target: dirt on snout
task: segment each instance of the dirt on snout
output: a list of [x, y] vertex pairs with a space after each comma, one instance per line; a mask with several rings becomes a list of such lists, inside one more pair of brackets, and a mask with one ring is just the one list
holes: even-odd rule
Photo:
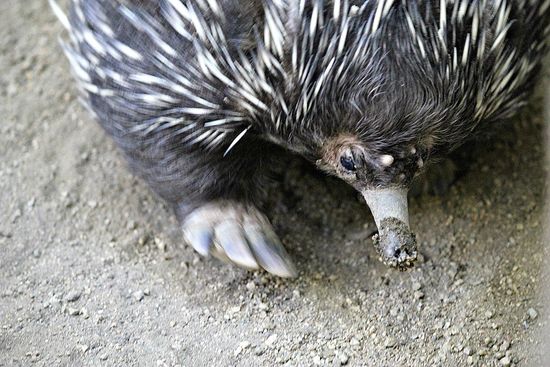
[[130, 174], [118, 150], [77, 101], [77, 93], [57, 39], [63, 31], [44, 0], [2, 0], [0, 10], [0, 366], [452, 366], [544, 366], [535, 354], [546, 349], [537, 338], [549, 317], [538, 294], [540, 272], [544, 265], [547, 242], [543, 241], [545, 172], [541, 97], [534, 97], [526, 115], [519, 116], [487, 143], [480, 144], [466, 174], [444, 196], [423, 196], [409, 201], [411, 228], [417, 235], [418, 259], [411, 270], [402, 273], [381, 263], [369, 237], [375, 228], [367, 207], [352, 189], [335, 179], [324, 177], [299, 160], [290, 157], [278, 180], [268, 187], [267, 213], [298, 268], [299, 278], [291, 280], [280, 279], [261, 272], [247, 272], [211, 259], [203, 259], [182, 242], [182, 235], [172, 214], [141, 182]]
[[412, 267], [417, 257], [417, 249], [416, 236], [404, 222], [396, 218], [390, 217], [383, 219], [380, 223], [380, 227], [377, 234], [374, 235], [372, 239], [374, 246], [380, 255], [381, 261], [388, 266], [395, 267], [401, 270], [405, 270]]

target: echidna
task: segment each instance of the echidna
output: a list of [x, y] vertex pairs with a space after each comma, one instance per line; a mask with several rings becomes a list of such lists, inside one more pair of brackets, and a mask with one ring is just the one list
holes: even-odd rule
[[404, 269], [416, 258], [416, 241], [408, 226], [407, 189], [414, 176], [434, 157], [442, 157], [485, 128], [495, 129], [498, 122], [511, 116], [525, 102], [540, 67], [550, 28], [550, 0], [412, 0], [74, 0], [68, 17], [52, 0], [52, 7], [71, 36], [63, 45], [87, 107], [124, 152], [133, 170], [175, 209], [186, 239], [200, 254], [221, 257], [248, 269], [262, 268], [278, 276], [293, 276], [296, 270], [266, 217], [257, 207], [265, 170], [273, 163], [272, 147], [277, 144], [302, 155], [321, 169], [346, 181], [364, 196], [378, 227], [377, 246], [385, 262]]

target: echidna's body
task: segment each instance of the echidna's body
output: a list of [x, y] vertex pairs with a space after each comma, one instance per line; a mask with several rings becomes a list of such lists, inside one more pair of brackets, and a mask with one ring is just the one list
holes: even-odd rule
[[550, 0], [457, 1], [221, 0], [74, 0], [70, 16], [65, 18], [54, 3], [54, 8], [69, 31], [72, 40], [65, 48], [89, 108], [126, 154], [133, 168], [150, 183], [154, 190], [175, 207], [186, 232], [186, 237], [201, 254], [213, 253], [249, 268], [260, 266], [281, 276], [292, 273], [291, 265], [263, 215], [254, 208], [263, 167], [270, 164], [270, 143], [275, 143], [299, 153], [328, 172], [341, 177], [363, 193], [378, 223], [386, 261], [400, 265], [414, 259], [413, 236], [405, 240], [387, 219], [408, 230], [405, 195], [408, 183], [428, 158], [449, 152], [482, 128], [489, 127], [516, 111], [526, 100], [545, 50], [550, 21]]

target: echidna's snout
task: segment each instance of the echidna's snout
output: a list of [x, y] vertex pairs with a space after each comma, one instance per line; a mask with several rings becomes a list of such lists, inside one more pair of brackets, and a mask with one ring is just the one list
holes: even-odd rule
[[383, 262], [388, 265], [403, 269], [411, 267], [417, 256], [416, 239], [415, 235], [411, 231], [409, 225], [409, 221], [407, 197], [407, 190], [403, 188], [364, 189], [362, 193], [371, 211], [378, 228], [378, 233], [373, 238], [375, 247], [381, 256]]

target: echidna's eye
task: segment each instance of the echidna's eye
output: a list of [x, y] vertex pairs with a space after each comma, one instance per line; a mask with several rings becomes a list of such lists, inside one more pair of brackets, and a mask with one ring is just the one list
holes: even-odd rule
[[355, 171], [356, 169], [356, 167], [352, 157], [343, 155], [345, 156], [343, 156], [340, 157], [340, 163], [344, 169], [348, 170], [349, 171]]

